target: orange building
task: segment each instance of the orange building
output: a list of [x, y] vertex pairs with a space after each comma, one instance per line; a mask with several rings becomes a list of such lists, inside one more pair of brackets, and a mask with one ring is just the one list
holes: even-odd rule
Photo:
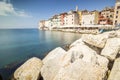
[[64, 25], [64, 17], [68, 14], [66, 13], [61, 13], [60, 15], [61, 25]]

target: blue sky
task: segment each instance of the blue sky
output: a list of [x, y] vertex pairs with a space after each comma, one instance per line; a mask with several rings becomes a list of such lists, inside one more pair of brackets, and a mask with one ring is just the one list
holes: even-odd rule
[[79, 10], [83, 10], [86, 9], [91, 11], [92, 10], [102, 10], [104, 7], [109, 6], [114, 6], [115, 4], [115, 0], [0, 0], [0, 28], [37, 28], [38, 26], [38, 24], [39, 20], [46, 19], [47, 19], [54, 15], [54, 14], [58, 14], [62, 12], [68, 12], [70, 10], [75, 10], [76, 5], [78, 5], [79, 9]]

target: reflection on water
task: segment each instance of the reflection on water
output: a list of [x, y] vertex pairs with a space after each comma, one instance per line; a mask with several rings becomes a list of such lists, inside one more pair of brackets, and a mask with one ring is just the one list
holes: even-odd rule
[[34, 56], [37, 57], [41, 58], [42, 59], [46, 54], [44, 53], [48, 53], [51, 50], [55, 48], [60, 46], [61, 47], [66, 46], [64, 45], [69, 44], [71, 43], [77, 39], [80, 38], [81, 35], [80, 34], [70, 33], [60, 32], [46, 31], [42, 31], [35, 29], [10, 29], [4, 30], [5, 29], [1, 30], [0, 31], [0, 68], [4, 68], [5, 66], [9, 64], [21, 62], [29, 58]]

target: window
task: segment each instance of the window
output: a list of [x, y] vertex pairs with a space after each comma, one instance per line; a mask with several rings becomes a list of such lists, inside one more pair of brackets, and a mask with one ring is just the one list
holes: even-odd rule
[[117, 20], [115, 20], [115, 24], [117, 24]]
[[118, 11], [116, 11], [116, 14], [118, 14]]
[[110, 15], [111, 18], [114, 16]]
[[120, 6], [117, 6], [117, 9], [120, 9]]
[[118, 16], [115, 17], [118, 18]]

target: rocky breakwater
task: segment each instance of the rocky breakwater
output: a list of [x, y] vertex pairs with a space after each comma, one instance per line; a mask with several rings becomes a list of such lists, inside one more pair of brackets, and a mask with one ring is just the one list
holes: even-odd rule
[[[38, 59], [36, 60], [39, 62], [33, 61], [32, 65], [31, 63], [27, 63], [32, 59], [29, 60], [25, 63], [19, 68], [15, 71], [14, 76], [15, 80], [35, 80], [40, 79], [40, 74], [43, 79], [44, 80], [119, 80], [120, 78], [120, 57], [119, 59], [120, 51], [120, 31], [110, 31], [112, 32], [108, 32], [101, 34], [96, 35], [88, 34], [83, 34], [81, 38], [73, 43], [69, 46], [69, 50], [67, 51], [59, 47], [51, 51], [42, 61]], [[35, 77], [36, 78], [31, 78], [29, 79], [25, 78], [25, 76]], [[24, 65], [29, 65], [34, 67], [28, 67]], [[41, 65], [36, 65], [39, 63]]]

